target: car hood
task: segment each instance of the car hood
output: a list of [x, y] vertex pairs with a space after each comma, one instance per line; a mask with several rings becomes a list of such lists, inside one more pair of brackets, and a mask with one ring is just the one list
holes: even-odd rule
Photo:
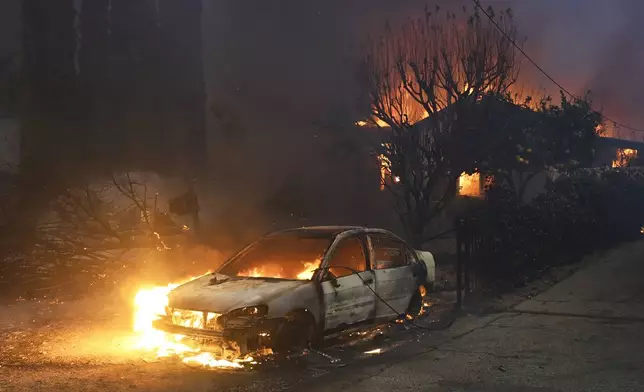
[[300, 281], [254, 278], [229, 277], [221, 274], [210, 274], [184, 284], [176, 288], [169, 293], [169, 306], [173, 308], [214, 312], [223, 314], [242, 307], [266, 304], [273, 299], [286, 294], [290, 291], [309, 282], [310, 281]]

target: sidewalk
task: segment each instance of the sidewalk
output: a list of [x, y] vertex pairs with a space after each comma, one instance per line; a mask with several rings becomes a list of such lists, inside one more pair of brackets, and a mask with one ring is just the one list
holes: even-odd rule
[[340, 380], [321, 386], [321, 391], [453, 391], [644, 391], [644, 240], [617, 248], [582, 270], [543, 293], [504, 312], [483, 317], [469, 316], [459, 320], [434, 347], [419, 355], [406, 358], [396, 363], [366, 369], [350, 379]]

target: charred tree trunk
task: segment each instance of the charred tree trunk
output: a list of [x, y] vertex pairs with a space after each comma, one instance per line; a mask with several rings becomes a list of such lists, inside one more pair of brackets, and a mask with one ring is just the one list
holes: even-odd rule
[[51, 183], [52, 178], [73, 173], [74, 161], [79, 149], [74, 118], [75, 108], [75, 56], [76, 46], [75, 13], [73, 0], [46, 1], [36, 0], [22, 0], [23, 34], [23, 69], [24, 87], [21, 105], [21, 171], [33, 181], [37, 179]]
[[161, 147], [161, 138], [159, 132], [161, 125], [159, 100], [162, 93], [158, 90], [161, 82], [159, 71], [160, 66], [158, 53], [161, 41], [159, 35], [156, 0], [111, 0], [110, 28], [110, 79], [111, 93], [109, 99], [111, 111], [110, 116], [115, 120], [107, 137], [110, 141], [109, 154], [120, 168], [131, 170], [159, 170], [165, 162], [165, 152]]
[[82, 117], [80, 123], [81, 130], [84, 137], [82, 141], [85, 154], [83, 160], [86, 164], [90, 164], [92, 169], [109, 169], [109, 156], [106, 152], [104, 146], [109, 145], [109, 140], [105, 134], [105, 130], [110, 128], [109, 117], [105, 114], [108, 92], [110, 86], [108, 81], [109, 57], [109, 16], [110, 0], [84, 0], [82, 4], [80, 20], [81, 45], [78, 58], [81, 90], [81, 98], [79, 106]]
[[164, 108], [167, 142], [176, 163], [176, 171], [185, 175], [195, 175], [205, 170], [207, 162], [207, 144], [205, 126], [205, 95], [201, 22], [202, 10], [202, 0], [158, 0], [164, 47], [162, 61], [164, 65], [165, 97]]

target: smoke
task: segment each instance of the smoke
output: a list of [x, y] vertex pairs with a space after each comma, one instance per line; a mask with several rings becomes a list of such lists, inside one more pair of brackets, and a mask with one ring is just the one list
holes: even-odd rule
[[[229, 222], [242, 220], [246, 226], [263, 226], [257, 232], [272, 228], [273, 218], [264, 213], [266, 202], [277, 194], [296, 192], [302, 204], [318, 203], [316, 208], [328, 212], [337, 211], [339, 204], [355, 204], [360, 219], [374, 209], [353, 196], [347, 201], [337, 187], [356, 188], [348, 173], [342, 173], [329, 162], [336, 160], [339, 146], [347, 150], [344, 155], [350, 155], [353, 150], [317, 123], [348, 124], [360, 118], [357, 102], [360, 95], [355, 76], [356, 63], [360, 57], [361, 46], [370, 35], [377, 35], [388, 22], [394, 25], [423, 12], [424, 6], [438, 3], [430, 0], [266, 0], [222, 1], [204, 0], [203, 33], [209, 105], [223, 102], [229, 119], [223, 122], [211, 115], [209, 120], [213, 173], [212, 186], [217, 197], [203, 202], [212, 205], [210, 219]], [[548, 73], [573, 93], [581, 95], [591, 89], [594, 106], [616, 121], [644, 128], [644, 113], [638, 107], [643, 98], [644, 28], [638, 19], [644, 12], [644, 2], [639, 0], [496, 0], [481, 2], [500, 8], [513, 7], [520, 35], [527, 37], [525, 49]], [[20, 29], [12, 23], [19, 20], [19, 0], [0, 1], [0, 16], [10, 16], [1, 22], [0, 49], [20, 47], [6, 36], [19, 41]], [[559, 90], [527, 62], [523, 61], [523, 80], [557, 98]], [[470, 0], [440, 0], [439, 5], [473, 5]], [[339, 223], [340, 219], [327, 214], [328, 223]], [[223, 218], [224, 214], [237, 215], [233, 218]], [[625, 137], [641, 136], [623, 132]]]
[[[374, 208], [355, 197], [337, 201], [338, 186], [354, 187], [349, 180], [331, 181], [340, 174], [328, 163], [334, 159], [328, 152], [337, 148], [328, 130], [313, 124], [317, 121], [348, 124], [361, 118], [357, 103], [360, 96], [355, 73], [362, 46], [370, 35], [379, 35], [386, 23], [395, 25], [422, 13], [426, 5], [432, 7], [438, 2], [422, 0], [314, 0], [308, 1], [286, 0], [272, 1], [248, 0], [241, 2], [205, 2], [204, 21], [205, 49], [208, 89], [212, 101], [224, 101], [237, 120], [236, 141], [233, 145], [221, 140], [222, 128], [216, 121], [211, 121], [215, 149], [223, 150], [218, 156], [229, 156], [226, 170], [234, 174], [235, 182], [230, 182], [231, 203], [246, 211], [248, 216], [261, 216], [270, 224], [261, 209], [267, 199], [289, 187], [316, 208], [331, 212], [343, 203], [358, 206], [353, 210], [368, 215]], [[644, 10], [644, 3], [637, 0], [499, 0], [482, 2], [484, 6], [492, 5], [497, 9], [513, 8], [520, 36], [526, 36], [525, 50], [553, 77], [573, 93], [581, 95], [591, 89], [594, 106], [618, 121], [644, 127], [644, 116], [637, 107], [643, 96], [641, 75], [644, 35], [637, 18]], [[523, 82], [531, 89], [543, 90], [557, 101], [560, 90], [524, 59], [522, 65]], [[474, 6], [470, 0], [457, 1], [438, 1], [440, 6]], [[329, 214], [327, 223], [339, 223], [340, 219]]]
[[[399, 22], [410, 16], [422, 13], [424, 7], [438, 2], [423, 0], [389, 1], [360, 0], [346, 1], [339, 0], [309, 1], [282, 0], [274, 2], [255, 1], [233, 2], [208, 2], [206, 20], [207, 38], [207, 53], [212, 64], [212, 90], [226, 96], [233, 96], [252, 113], [269, 121], [286, 118], [296, 122], [306, 122], [332, 113], [340, 107], [350, 107], [355, 104], [356, 89], [352, 65], [359, 53], [361, 43], [369, 33], [377, 32], [387, 22]], [[634, 104], [641, 96], [638, 80], [644, 49], [644, 29], [638, 19], [644, 10], [644, 3], [637, 0], [529, 0], [501, 1], [482, 1], [499, 9], [512, 6], [521, 35], [527, 36], [526, 49], [544, 69], [573, 92], [580, 94], [592, 89], [594, 101], [610, 115], [626, 122], [644, 123]], [[559, 89], [543, 77], [525, 60], [524, 71], [532, 83], [556, 95]], [[472, 1], [461, 1], [463, 5], [472, 6]], [[443, 5], [455, 2], [438, 1]], [[288, 134], [289, 129], [281, 127]]]
[[[644, 116], [638, 106], [644, 96], [641, 86], [644, 79], [641, 70], [644, 64], [644, 30], [638, 18], [644, 11], [644, 3], [636, 0], [617, 0], [609, 2], [600, 0], [571, 1], [544, 0], [540, 1], [516, 1], [514, 7], [519, 28], [527, 36], [526, 51], [553, 77], [574, 94], [582, 95], [589, 90], [595, 108], [600, 109], [607, 116], [619, 122], [639, 128], [644, 128]], [[544, 78], [530, 65], [525, 62], [524, 72], [553, 95], [558, 93], [558, 88]], [[618, 136], [643, 140], [644, 132], [634, 133], [623, 129]]]

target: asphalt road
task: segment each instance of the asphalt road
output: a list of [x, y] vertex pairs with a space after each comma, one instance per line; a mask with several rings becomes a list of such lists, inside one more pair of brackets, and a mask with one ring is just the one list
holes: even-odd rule
[[[129, 348], [130, 332], [122, 305], [113, 298], [93, 299], [70, 304], [20, 303], [1, 309], [3, 316], [0, 320], [0, 391], [250, 391], [312, 390], [317, 391], [399, 391], [418, 390], [443, 391], [644, 391], [644, 289], [644, 242], [623, 246], [599, 258], [574, 275], [531, 299], [520, 301], [504, 311], [459, 317], [448, 329], [430, 331], [398, 324], [346, 338], [318, 352], [308, 352], [280, 362], [271, 361], [240, 371], [211, 370], [189, 367], [178, 361], [167, 360], [159, 361]], [[436, 330], [443, 315], [441, 303], [438, 299], [429, 316], [419, 321], [420, 326]]]

